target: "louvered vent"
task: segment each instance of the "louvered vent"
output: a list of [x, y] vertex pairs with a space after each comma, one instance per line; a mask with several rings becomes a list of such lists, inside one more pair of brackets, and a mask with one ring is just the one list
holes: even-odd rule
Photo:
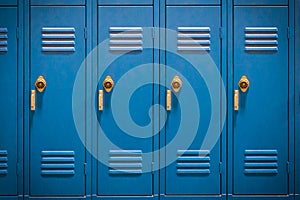
[[119, 51], [123, 52], [136, 51], [142, 51], [143, 49], [143, 29], [140, 27], [110, 27], [110, 51], [115, 52], [119, 52]]
[[41, 154], [42, 159], [41, 162], [41, 174], [45, 176], [70, 175], [74, 175], [75, 173], [75, 157], [74, 159], [75, 154], [74, 151], [42, 151]]
[[245, 30], [245, 51], [250, 52], [258, 53], [261, 52], [274, 52], [274, 53], [278, 51], [278, 29], [275, 27], [246, 27]]
[[178, 150], [177, 157], [178, 155], [177, 164], [177, 174], [181, 175], [189, 174], [193, 175], [194, 174], [209, 174], [210, 172], [210, 151], [206, 150], [185, 150], [187, 151], [182, 150]]
[[55, 28], [45, 27], [47, 28], [42, 28], [42, 51], [45, 52], [55, 52], [59, 53], [60, 52], [75, 52], [75, 28], [69, 28], [63, 27], [59, 28]]
[[3, 175], [9, 174], [8, 173], [8, 152], [5, 150], [0, 150], [0, 176]]
[[142, 172], [142, 151], [138, 150], [110, 150], [109, 155], [109, 173], [112, 175], [121, 174], [119, 175], [126, 174], [141, 174]]
[[0, 28], [0, 53], [4, 53], [8, 51], [7, 44], [8, 46], [8, 32], [7, 28]]
[[264, 174], [277, 174], [278, 172], [278, 166], [277, 159], [278, 161], [277, 154], [277, 150], [245, 150], [245, 154], [244, 173], [247, 174], [257, 175]]
[[198, 51], [203, 52], [212, 50], [210, 48], [211, 41], [210, 43], [210, 40], [211, 37], [210, 32], [210, 28], [208, 27], [178, 27], [178, 31], [177, 38], [178, 39], [177, 44], [178, 51], [186, 51], [191, 52]]

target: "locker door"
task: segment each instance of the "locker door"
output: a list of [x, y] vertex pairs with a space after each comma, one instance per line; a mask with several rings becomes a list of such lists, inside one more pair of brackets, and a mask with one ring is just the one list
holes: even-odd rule
[[13, 7], [1, 7], [0, 11], [0, 61], [1, 65], [0, 70], [1, 77], [0, 82], [0, 88], [2, 92], [0, 100], [0, 125], [1, 129], [0, 140], [0, 195], [17, 195], [17, 176], [16, 172], [18, 147], [17, 146], [17, 81], [18, 83], [17, 76], [18, 72], [17, 67], [17, 40], [16, 36], [17, 18], [17, 8]]
[[[287, 36], [288, 18], [288, 8], [284, 6], [278, 7], [265, 7], [239, 6], [234, 8], [234, 88], [239, 91], [239, 109], [235, 112], [233, 126], [234, 126], [233, 141], [234, 146], [233, 153], [234, 159], [233, 164], [234, 180], [234, 194], [288, 194], [288, 180], [287, 167], [289, 147], [288, 145], [289, 133], [289, 116], [288, 107], [289, 99], [288, 74], [289, 70], [288, 59], [288, 40]], [[242, 76], [246, 76], [249, 82], [249, 87], [246, 92], [242, 92], [239, 88], [238, 84]], [[246, 88], [245, 83], [242, 87]]]
[[[177, 36], [171, 39], [167, 37], [167, 50], [176, 45], [178, 56], [170, 52], [166, 54], [166, 64], [180, 73], [181, 75], [166, 70], [166, 85], [170, 85], [174, 76], [177, 75], [182, 79], [182, 89], [177, 93], [172, 90], [171, 103], [171, 110], [168, 111], [166, 125], [166, 145], [174, 138], [180, 125], [185, 120], [190, 120], [183, 113], [189, 112], [191, 114], [198, 106], [200, 111], [200, 121], [189, 121], [191, 127], [185, 133], [185, 138], [191, 138], [192, 131], [196, 131], [196, 136], [188, 149], [181, 149], [177, 148], [171, 149], [166, 148], [166, 160], [175, 155], [178, 159], [166, 168], [166, 195], [203, 195], [220, 194], [220, 175], [219, 171], [220, 155], [220, 141], [216, 143], [213, 149], [200, 149], [206, 135], [211, 119], [211, 103], [210, 94], [204, 79], [195, 68], [186, 60], [187, 58], [201, 60], [201, 67], [206, 68], [213, 67], [207, 64], [207, 57], [211, 56], [219, 70], [221, 57], [219, 30], [221, 26], [220, 6], [187, 6], [183, 7], [177, 6], [167, 6], [166, 13], [166, 24], [167, 28], [177, 32]], [[195, 103], [189, 102], [188, 111], [184, 111], [179, 102], [182, 100], [190, 101], [191, 96], [187, 96], [188, 87], [189, 83], [197, 98]], [[198, 130], [193, 130], [192, 124], [199, 123]], [[220, 124], [218, 122], [213, 125], [216, 126], [216, 130], [220, 130]], [[202, 45], [200, 48], [194, 45]], [[220, 88], [214, 88], [218, 91]], [[218, 76], [216, 80], [218, 83]]]
[[[35, 109], [30, 112], [30, 195], [35, 196], [72, 196], [85, 194], [85, 177], [84, 173], [85, 153], [85, 148], [78, 136], [73, 120], [72, 109], [72, 93], [74, 81], [77, 71], [85, 57], [85, 40], [84, 36], [85, 18], [85, 9], [83, 6], [71, 7], [47, 7], [31, 6], [31, 13], [30, 59], [31, 69], [31, 90], [35, 91]], [[39, 92], [36, 87], [36, 80], [42, 75], [46, 82], [44, 91]]]
[[[153, 27], [153, 6], [98, 6], [98, 44], [108, 39], [107, 46], [99, 51], [98, 70], [99, 73], [104, 64], [104, 60], [111, 56], [119, 57], [111, 63], [107, 69], [103, 73], [97, 75], [101, 77], [98, 85], [98, 89], [103, 91], [103, 111], [97, 110], [98, 116], [98, 121], [103, 131], [98, 131], [98, 160], [104, 159], [105, 164], [98, 162], [98, 195], [152, 195], [152, 190], [153, 178], [151, 172], [144, 173], [144, 169], [149, 168], [151, 161], [147, 160], [143, 157], [144, 153], [152, 152], [153, 148], [153, 139], [150, 132], [150, 137], [142, 138], [137, 135], [132, 135], [136, 130], [126, 131], [118, 125], [114, 114], [119, 115], [123, 114], [129, 110], [129, 116], [120, 119], [129, 127], [130, 122], [129, 117], [138, 126], [142, 127], [146, 126], [151, 127], [151, 121], [149, 117], [149, 109], [151, 108], [153, 99], [153, 84], [147, 84], [135, 90], [129, 100], [124, 97], [120, 97], [117, 102], [113, 100], [115, 93], [125, 93], [130, 88], [134, 87], [135, 82], [141, 80], [142, 76], [152, 80], [153, 76], [153, 70], [151, 66], [153, 62], [153, 50], [144, 48], [144, 44], [150, 41], [152, 44], [152, 35], [147, 31], [147, 27]], [[130, 73], [131, 70], [145, 63], [150, 63], [148, 74], [141, 72]], [[114, 82], [114, 86], [110, 92], [105, 91], [103, 83], [107, 76], [110, 76]], [[124, 110], [113, 113], [113, 107], [118, 105], [111, 103], [113, 102], [120, 104], [126, 100], [130, 101], [124, 105]], [[118, 148], [110, 147], [105, 143], [103, 137], [105, 137]], [[122, 86], [117, 86], [122, 77]], [[125, 91], [118, 90], [117, 87], [122, 87]]]

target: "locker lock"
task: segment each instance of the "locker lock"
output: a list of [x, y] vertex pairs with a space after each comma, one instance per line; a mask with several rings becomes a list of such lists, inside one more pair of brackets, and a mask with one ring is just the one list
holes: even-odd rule
[[171, 84], [171, 86], [174, 92], [177, 92], [175, 93], [179, 92], [182, 86], [182, 82], [180, 78], [177, 76], [175, 76], [172, 81]]
[[36, 88], [38, 91], [39, 92], [43, 92], [46, 86], [46, 81], [43, 76], [39, 76], [36, 81], [35, 84]]
[[242, 76], [238, 84], [240, 89], [242, 92], [246, 92], [248, 89], [250, 85], [250, 83], [246, 76]]
[[112, 89], [114, 85], [114, 82], [110, 76], [106, 76], [105, 80], [103, 82], [103, 86], [106, 92], [110, 92]]

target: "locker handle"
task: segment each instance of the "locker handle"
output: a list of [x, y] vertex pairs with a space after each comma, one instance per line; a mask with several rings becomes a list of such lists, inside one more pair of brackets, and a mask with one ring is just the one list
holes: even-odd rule
[[103, 110], [103, 90], [99, 90], [98, 93], [98, 110], [101, 111]]
[[36, 97], [36, 91], [35, 90], [31, 90], [31, 110], [34, 111], [35, 109], [35, 105], [36, 103], [35, 104], [36, 99], [35, 95]]
[[166, 101], [167, 112], [168, 111], [172, 110], [171, 109], [171, 99], [172, 91], [171, 90], [167, 90]]
[[239, 110], [239, 90], [235, 90], [234, 93], [234, 110], [237, 111]]

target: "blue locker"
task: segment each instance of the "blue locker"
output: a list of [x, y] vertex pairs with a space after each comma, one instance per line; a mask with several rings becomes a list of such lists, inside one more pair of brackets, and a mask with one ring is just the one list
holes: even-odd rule
[[233, 126], [233, 195], [285, 195], [289, 194], [288, 174], [289, 148], [289, 101], [289, 86], [288, 37], [288, 6], [263, 6], [259, 7], [251, 6], [236, 6], [234, 9], [234, 67], [234, 104], [235, 108]]
[[[180, 125], [184, 120], [188, 120], [191, 127], [184, 131], [184, 138], [190, 138], [193, 131], [197, 131], [195, 137], [190, 145], [188, 149], [172, 148], [167, 148], [165, 153], [167, 162], [172, 157], [177, 156], [176, 160], [165, 169], [165, 196], [170, 198], [175, 195], [180, 195], [180, 198], [192, 198], [192, 195], [217, 195], [221, 194], [221, 177], [219, 167], [221, 160], [221, 141], [219, 140], [212, 149], [201, 149], [205, 137], [211, 120], [211, 109], [213, 105], [211, 105], [210, 96], [205, 80], [206, 77], [202, 77], [191, 63], [187, 59], [196, 59], [201, 61], [201, 68], [209, 69], [211, 67], [206, 59], [210, 56], [218, 69], [220, 71], [221, 55], [221, 40], [220, 36], [221, 20], [221, 8], [219, 4], [214, 6], [166, 6], [166, 28], [175, 31], [175, 36], [166, 35], [166, 65], [176, 70], [179, 73], [175, 73], [166, 68], [166, 85], [170, 87], [173, 77], [178, 76], [182, 81], [182, 89], [178, 92], [172, 91], [171, 99], [171, 110], [168, 111], [165, 132], [165, 146], [173, 140], [176, 135]], [[194, 121], [184, 114], [188, 112], [190, 114], [194, 112], [198, 106], [200, 110], [200, 121]], [[187, 95], [189, 90], [189, 83], [196, 96], [197, 100], [194, 102], [190, 100], [193, 97]], [[185, 100], [190, 102], [188, 107], [183, 107], [179, 102]], [[219, 121], [214, 124], [216, 130], [220, 130], [220, 123]], [[198, 129], [194, 130], [192, 124], [199, 124]], [[216, 85], [220, 85], [218, 78], [216, 76]], [[169, 50], [174, 48], [177, 55]], [[218, 92], [221, 88], [214, 88]]]
[[31, 33], [30, 38], [30, 88], [31, 92], [30, 101], [30, 131], [29, 135], [30, 139], [30, 180], [26, 183], [30, 185], [30, 196], [81, 196], [85, 195], [85, 149], [84, 145], [85, 141], [81, 141], [78, 136], [73, 119], [72, 110], [72, 93], [75, 77], [81, 63], [85, 57], [85, 38], [84, 34], [85, 26], [85, 6], [30, 6], [30, 29]]
[[0, 70], [1, 77], [0, 82], [0, 88], [2, 92], [0, 100], [0, 125], [1, 129], [0, 140], [0, 196], [5, 195], [10, 196], [17, 195], [17, 173], [18, 151], [19, 149], [17, 144], [18, 140], [18, 134], [17, 130], [18, 126], [17, 120], [18, 108], [18, 78], [17, 80], [18, 73], [17, 64], [18, 66], [17, 35], [16, 36], [17, 28], [17, 7], [12, 6], [4, 7], [0, 7], [0, 61], [1, 65]]
[[[113, 113], [114, 102], [120, 104], [126, 100], [122, 95], [118, 101], [113, 101], [115, 93], [121, 93], [125, 94], [128, 89], [134, 87], [135, 80], [140, 80], [141, 76], [151, 80], [153, 79], [153, 70], [151, 66], [153, 62], [153, 49], [149, 48], [144, 48], [146, 43], [153, 43], [152, 39], [152, 35], [148, 27], [153, 27], [153, 6], [98, 6], [98, 44], [108, 41], [104, 47], [99, 50], [98, 59], [98, 90], [103, 91], [103, 106], [102, 110], [96, 108], [98, 122], [102, 129], [98, 131], [97, 141], [98, 145], [98, 160], [104, 161], [104, 163], [98, 162], [97, 194], [101, 197], [106, 196], [149, 196], [153, 194], [153, 173], [145, 170], [151, 168], [152, 160], [145, 159], [144, 154], [153, 151], [153, 143], [152, 130], [147, 131], [150, 137], [143, 138], [125, 131], [130, 126], [129, 117], [138, 126], [143, 127], [145, 126], [152, 127], [148, 112], [152, 105], [153, 101], [153, 84], [151, 83], [138, 88], [134, 92], [128, 103], [126, 103], [123, 110], [119, 110], [114, 114], [123, 115], [128, 111], [130, 115], [122, 119], [127, 127], [120, 127]], [[150, 63], [149, 69], [147, 75], [143, 72], [130, 73], [131, 70], [140, 65], [146, 63]], [[108, 75], [114, 81], [114, 85], [111, 91], [107, 91], [104, 83]], [[104, 64], [109, 56], [114, 56], [113, 62], [104, 70]], [[105, 142], [105, 138], [112, 142], [116, 147], [111, 147]], [[124, 85], [118, 86], [121, 77]], [[123, 91], [117, 90], [118, 87], [123, 89]]]

